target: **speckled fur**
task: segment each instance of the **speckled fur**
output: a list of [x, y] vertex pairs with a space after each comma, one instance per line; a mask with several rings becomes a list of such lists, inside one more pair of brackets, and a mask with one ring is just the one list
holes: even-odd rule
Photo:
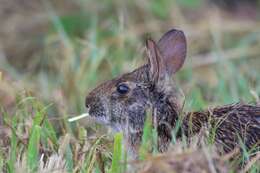
[[214, 108], [199, 112], [188, 112], [184, 118], [182, 127], [184, 134], [188, 137], [198, 133], [204, 125], [211, 129], [215, 131], [214, 138], [219, 151], [226, 153], [231, 151], [236, 148], [240, 148], [244, 144], [247, 149], [254, 149], [254, 151], [260, 151], [260, 106], [251, 105], [247, 104], [239, 103], [235, 103], [237, 104], [232, 104]]

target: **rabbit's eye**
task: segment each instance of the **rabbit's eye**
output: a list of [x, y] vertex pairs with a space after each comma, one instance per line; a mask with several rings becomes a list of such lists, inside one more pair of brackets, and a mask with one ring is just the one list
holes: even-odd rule
[[129, 88], [126, 84], [119, 84], [117, 87], [117, 92], [121, 94], [125, 94], [129, 92], [130, 89]]

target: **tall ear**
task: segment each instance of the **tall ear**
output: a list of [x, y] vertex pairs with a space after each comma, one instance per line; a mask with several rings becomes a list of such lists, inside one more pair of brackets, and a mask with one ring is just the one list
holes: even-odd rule
[[178, 71], [182, 66], [184, 63], [186, 57], [187, 45], [185, 36], [183, 32], [175, 29], [173, 29], [164, 34], [158, 42], [158, 44], [157, 44], [163, 59], [168, 75], [171, 75]]
[[147, 39], [146, 42], [146, 51], [148, 59], [149, 71], [149, 75], [151, 80], [155, 82], [159, 81], [158, 80], [164, 72], [161, 71], [166, 69], [164, 64], [163, 59], [161, 56], [160, 52], [155, 42], [151, 39]]

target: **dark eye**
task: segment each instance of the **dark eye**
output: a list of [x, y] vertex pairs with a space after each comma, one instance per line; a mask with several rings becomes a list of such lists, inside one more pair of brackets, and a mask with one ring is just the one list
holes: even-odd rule
[[117, 92], [121, 94], [125, 94], [129, 92], [130, 89], [129, 88], [126, 84], [119, 84], [117, 87]]

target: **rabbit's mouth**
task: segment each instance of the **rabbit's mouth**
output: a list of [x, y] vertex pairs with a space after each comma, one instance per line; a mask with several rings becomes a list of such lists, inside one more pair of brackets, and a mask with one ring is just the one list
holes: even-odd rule
[[[97, 123], [103, 125], [109, 126], [110, 123], [109, 122], [108, 118], [104, 116], [92, 116], [93, 120]], [[91, 114], [90, 115], [91, 117]]]
[[95, 122], [96, 123], [103, 125], [107, 125], [109, 124], [109, 120], [105, 114], [103, 113], [104, 112], [96, 109], [90, 108], [88, 111], [88, 113], [92, 118]]
[[122, 129], [121, 124], [117, 123], [111, 123], [107, 117], [102, 115], [96, 116], [92, 116], [90, 115], [95, 123], [102, 125], [109, 129], [114, 133], [121, 132], [123, 128]]
[[104, 125], [108, 125], [109, 124], [109, 120], [108, 117], [107, 117], [105, 112], [106, 112], [104, 107], [102, 105], [104, 104], [101, 104], [99, 99], [96, 99], [96, 104], [91, 104], [87, 105], [87, 111], [90, 116], [96, 123]]

